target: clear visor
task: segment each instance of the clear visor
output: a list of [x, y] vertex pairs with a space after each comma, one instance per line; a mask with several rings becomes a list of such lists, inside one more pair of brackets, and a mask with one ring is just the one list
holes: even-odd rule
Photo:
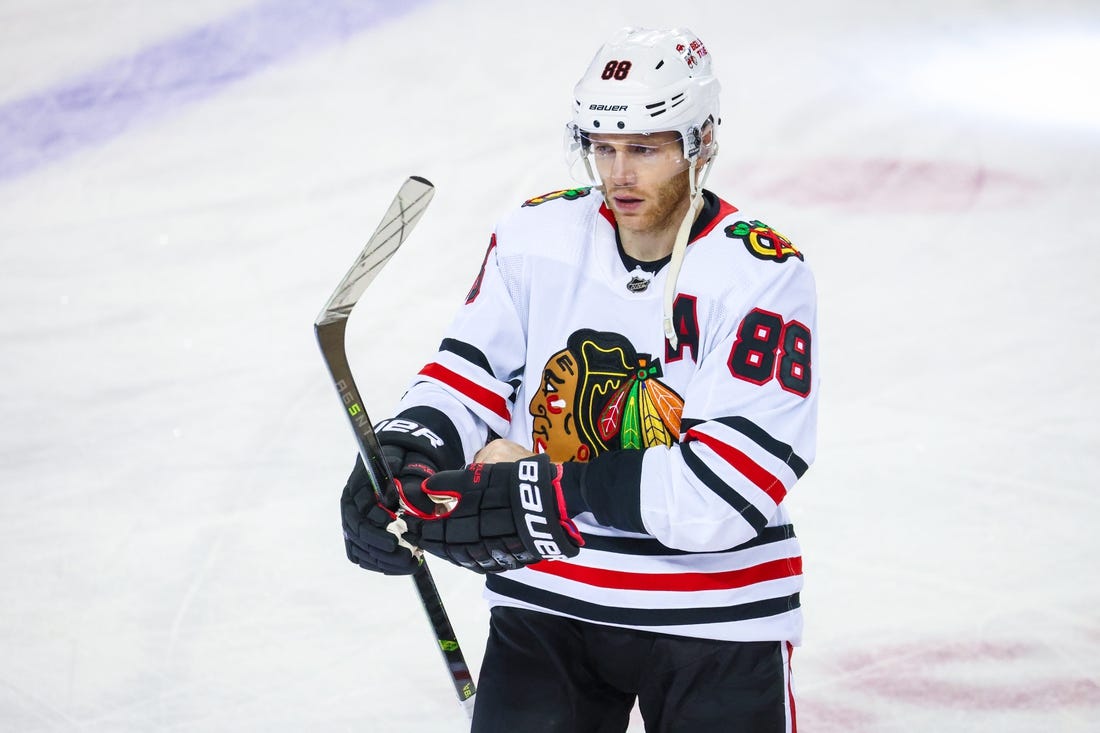
[[572, 178], [581, 184], [600, 187], [607, 183], [618, 186], [629, 185], [636, 180], [658, 182], [679, 175], [690, 168], [690, 161], [684, 156], [684, 147], [678, 133], [670, 132], [644, 134], [602, 133], [590, 133], [582, 131], [573, 123], [568, 123], [565, 130], [564, 143], [566, 161]]

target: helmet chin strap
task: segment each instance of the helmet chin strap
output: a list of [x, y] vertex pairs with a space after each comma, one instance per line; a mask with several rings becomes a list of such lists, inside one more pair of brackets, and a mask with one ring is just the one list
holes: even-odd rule
[[596, 191], [605, 192], [606, 188], [602, 180], [593, 169], [588, 155], [582, 155], [582, 160], [586, 170], [589, 180], [595, 183], [593, 187]]
[[673, 321], [673, 308], [676, 291], [676, 284], [686, 250], [691, 229], [702, 205], [702, 192], [714, 158], [717, 152], [715, 148], [708, 156], [699, 175], [689, 175], [690, 196], [688, 209], [678, 229], [670, 259], [664, 294], [664, 310], [663, 327], [666, 338], [674, 350], [678, 345], [678, 339]]

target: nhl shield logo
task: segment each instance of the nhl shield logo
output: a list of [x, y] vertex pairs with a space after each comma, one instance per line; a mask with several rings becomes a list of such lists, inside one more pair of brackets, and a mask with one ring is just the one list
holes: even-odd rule
[[644, 292], [649, 286], [651, 279], [634, 274], [628, 282], [626, 287], [629, 292], [636, 293]]

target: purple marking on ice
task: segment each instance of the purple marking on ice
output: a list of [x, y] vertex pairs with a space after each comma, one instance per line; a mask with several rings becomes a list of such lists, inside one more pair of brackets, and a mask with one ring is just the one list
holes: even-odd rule
[[56, 87], [0, 105], [0, 181], [17, 177], [38, 167], [119, 136], [135, 124], [216, 94], [227, 86], [303, 51], [337, 42], [424, 4], [428, 0], [266, 0], [219, 20], [111, 62]]

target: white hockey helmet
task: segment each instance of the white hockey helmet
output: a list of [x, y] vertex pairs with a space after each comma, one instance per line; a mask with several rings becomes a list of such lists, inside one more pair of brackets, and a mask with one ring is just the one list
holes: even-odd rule
[[588, 133], [650, 133], [673, 131], [680, 133], [686, 159], [692, 163], [704, 153], [707, 158], [713, 157], [716, 147], [713, 126], [709, 135], [710, 143], [704, 150], [703, 127], [709, 121], [718, 125], [720, 84], [713, 74], [711, 58], [702, 41], [686, 27], [664, 30], [627, 27], [622, 29], [601, 47], [574, 90], [573, 119], [569, 125], [574, 155], [586, 153]]

